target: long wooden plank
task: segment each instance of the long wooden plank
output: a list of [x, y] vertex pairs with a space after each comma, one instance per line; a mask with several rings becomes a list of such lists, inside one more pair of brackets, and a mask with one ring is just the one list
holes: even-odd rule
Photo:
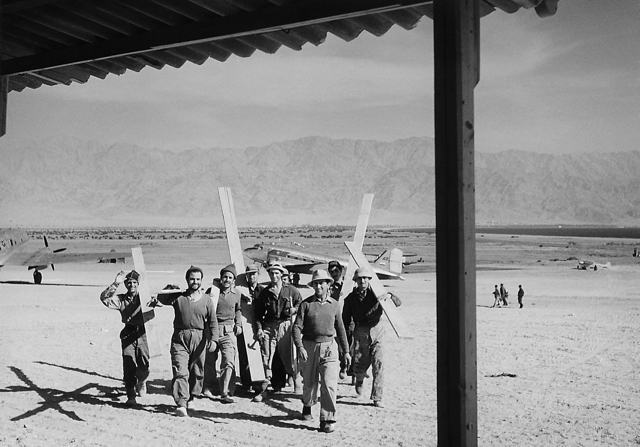
[[[364, 194], [354, 236], [354, 243], [356, 248], [361, 251], [363, 246], [365, 236], [373, 200], [375, 194]], [[351, 256], [348, 263], [344, 281], [343, 283], [342, 292], [345, 297], [353, 290], [353, 276], [357, 267], [355, 262]]]
[[[370, 281], [370, 286], [377, 297], [392, 327], [399, 338], [414, 338], [400, 312], [391, 299], [388, 298], [388, 293], [379, 279], [374, 274]], [[356, 246], [354, 242], [346, 241], [344, 243], [358, 267], [371, 267], [363, 253]]]
[[[234, 207], [230, 188], [221, 186], [218, 190], [229, 251], [230, 260], [235, 266], [238, 273], [236, 280], [236, 285], [247, 286], [246, 281], [244, 258], [240, 243]], [[254, 342], [254, 334], [252, 322], [253, 318], [247, 306], [242, 306], [242, 325], [245, 343], [238, 347], [245, 350], [248, 363], [250, 376], [252, 382], [262, 381], [266, 380], [262, 361], [262, 357], [259, 344]]]
[[138, 290], [141, 306], [141, 311], [143, 314], [145, 329], [150, 358], [158, 357], [162, 355], [161, 344], [159, 334], [155, 327], [155, 323], [151, 321], [155, 316], [154, 309], [148, 306], [151, 297], [145, 264], [141, 247], [134, 247], [131, 249], [134, 265], [134, 269], [139, 273]]

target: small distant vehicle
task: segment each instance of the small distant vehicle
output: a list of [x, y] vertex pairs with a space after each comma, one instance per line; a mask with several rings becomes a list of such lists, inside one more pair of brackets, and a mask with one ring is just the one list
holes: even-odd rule
[[596, 261], [584, 260], [580, 260], [577, 265], [576, 268], [580, 270], [586, 270], [590, 269], [596, 271], [599, 269], [604, 268], [609, 268], [611, 264], [608, 262], [605, 264], [601, 264], [594, 262]]

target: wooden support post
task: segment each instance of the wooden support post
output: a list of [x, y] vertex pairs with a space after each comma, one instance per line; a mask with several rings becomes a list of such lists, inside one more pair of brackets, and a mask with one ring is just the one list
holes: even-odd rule
[[7, 111], [8, 91], [8, 76], [4, 76], [0, 78], [0, 137], [4, 136], [6, 133]]
[[477, 446], [476, 288], [474, 142], [474, 88], [478, 80], [479, 66], [479, 21], [478, 0], [434, 0], [435, 126], [437, 313], [437, 364], [438, 446]]

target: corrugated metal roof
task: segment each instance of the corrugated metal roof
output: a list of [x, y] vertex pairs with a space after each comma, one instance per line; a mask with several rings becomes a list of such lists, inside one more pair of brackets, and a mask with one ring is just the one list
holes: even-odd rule
[[[432, 0], [112, 0], [3, 0], [1, 14], [1, 55], [0, 74], [8, 77], [9, 92], [49, 85], [83, 83], [94, 77], [103, 79], [110, 74], [122, 74], [129, 70], [138, 72], [148, 66], [159, 69], [167, 65], [177, 68], [188, 62], [202, 65], [209, 57], [223, 62], [232, 56], [250, 57], [256, 50], [271, 54], [283, 46], [299, 51], [307, 43], [321, 45], [329, 33], [349, 42], [365, 31], [377, 36], [384, 35], [394, 24], [409, 30], [414, 28], [423, 16], [432, 17]], [[556, 10], [558, 0], [480, 0], [480, 9], [482, 17], [497, 9], [511, 13], [523, 8], [534, 8], [540, 16], [552, 15]]]

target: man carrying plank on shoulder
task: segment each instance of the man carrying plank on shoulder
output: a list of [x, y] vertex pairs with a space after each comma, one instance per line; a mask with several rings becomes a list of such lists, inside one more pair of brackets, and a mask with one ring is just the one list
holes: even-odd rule
[[[249, 264], [245, 270], [245, 277], [248, 291], [248, 295], [241, 294], [241, 305], [242, 313], [255, 331], [255, 322], [253, 304], [265, 287], [258, 282], [259, 265], [255, 264]], [[262, 400], [262, 396], [267, 384], [262, 381], [258, 381], [252, 382], [248, 356], [245, 349], [239, 349], [239, 362], [241, 383], [247, 390], [252, 389], [256, 394], [254, 399], [257, 403]], [[238, 334], [238, 345], [246, 346], [245, 333]]]
[[[138, 289], [139, 273], [133, 270], [125, 275], [124, 270], [118, 273], [114, 282], [103, 291], [100, 296], [101, 301], [106, 307], [120, 312], [122, 321], [125, 325], [120, 334], [123, 363], [123, 379], [127, 395], [126, 406], [132, 406], [136, 404], [136, 395], [142, 397], [146, 396], [146, 381], [149, 375], [149, 351]], [[123, 281], [127, 290], [124, 294], [116, 294], [117, 289]]]
[[217, 349], [207, 352], [204, 367], [204, 386], [203, 395], [213, 399], [212, 389], [217, 377], [216, 364], [219, 353], [221, 357], [221, 371], [220, 384], [221, 402], [226, 403], [234, 403], [232, 396], [234, 392], [236, 373], [235, 369], [236, 357], [238, 350], [236, 336], [242, 334], [241, 309], [241, 292], [233, 286], [237, 275], [235, 265], [229, 264], [220, 271], [220, 278], [218, 284], [215, 279], [212, 287], [219, 287], [219, 293], [216, 312], [219, 333], [218, 338]]
[[[191, 266], [187, 271], [185, 276], [188, 286], [186, 291], [172, 290], [178, 286], [166, 286], [171, 290], [165, 290], [157, 295], [157, 302], [163, 305], [171, 305], [175, 310], [174, 327], [170, 350], [173, 376], [172, 381], [172, 395], [177, 406], [175, 413], [178, 417], [188, 417], [187, 409], [194, 410], [193, 402], [195, 397], [201, 394], [204, 374], [203, 369], [207, 347], [210, 352], [216, 350], [219, 332], [216, 314], [216, 306], [211, 296], [202, 287], [203, 272], [199, 267]], [[206, 328], [210, 331], [211, 341], [207, 340], [205, 333]]]
[[[257, 330], [255, 336], [261, 343], [263, 362], [266, 377], [275, 392], [279, 392], [287, 383], [286, 372], [295, 374], [291, 350], [291, 340], [286, 337], [290, 335], [291, 317], [295, 315], [297, 308], [302, 300], [300, 293], [293, 285], [282, 283], [282, 275], [289, 272], [279, 263], [274, 263], [267, 267], [271, 282], [260, 294], [254, 302], [254, 315]], [[255, 401], [261, 401], [260, 397], [256, 396]], [[265, 391], [261, 396], [265, 397]]]
[[[348, 327], [352, 320], [355, 324], [353, 335], [354, 344], [353, 349], [353, 372], [356, 379], [355, 387], [357, 395], [362, 395], [364, 382], [369, 366], [372, 366], [373, 378], [371, 397], [375, 406], [380, 408], [384, 407], [382, 400], [383, 394], [384, 370], [384, 349], [385, 329], [381, 318], [383, 310], [377, 297], [370, 287], [369, 282], [375, 273], [368, 267], [359, 267], [352, 278], [358, 286], [344, 299], [342, 318], [344, 326]], [[401, 303], [397, 296], [390, 294], [395, 305], [399, 307]]]

